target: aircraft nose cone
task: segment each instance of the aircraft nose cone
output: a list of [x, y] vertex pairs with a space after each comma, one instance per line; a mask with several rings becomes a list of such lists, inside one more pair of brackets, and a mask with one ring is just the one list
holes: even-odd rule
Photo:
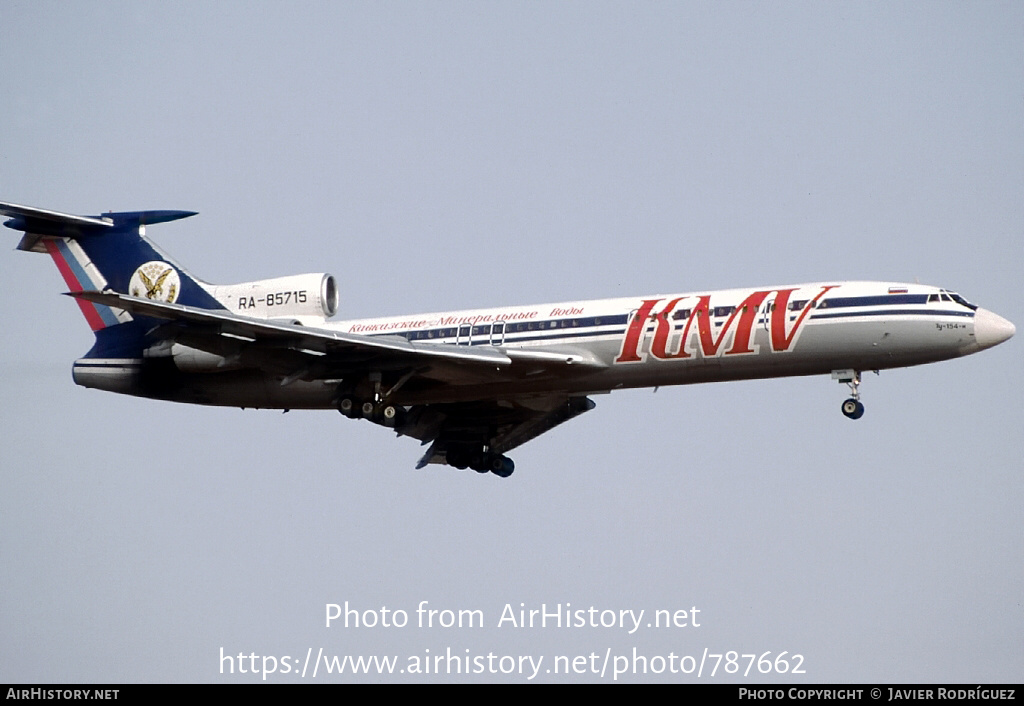
[[975, 313], [974, 320], [975, 340], [980, 349], [992, 347], [1009, 339], [1015, 334], [1015, 326], [1009, 321], [985, 309], [978, 308]]

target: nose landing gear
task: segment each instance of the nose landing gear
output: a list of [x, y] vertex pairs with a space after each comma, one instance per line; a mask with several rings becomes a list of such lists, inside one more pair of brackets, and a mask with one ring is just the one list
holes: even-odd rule
[[865, 410], [864, 406], [860, 401], [859, 386], [861, 382], [861, 375], [860, 371], [849, 369], [844, 370], [837, 370], [832, 372], [832, 378], [849, 386], [852, 396], [843, 402], [841, 408], [843, 414], [847, 417], [855, 420], [862, 417]]

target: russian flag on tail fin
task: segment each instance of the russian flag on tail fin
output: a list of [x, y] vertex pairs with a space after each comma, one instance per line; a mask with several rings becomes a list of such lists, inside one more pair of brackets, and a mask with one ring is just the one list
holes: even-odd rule
[[[76, 241], [65, 237], [43, 237], [40, 242], [50, 255], [61, 274], [70, 292], [78, 292], [90, 290], [102, 291], [106, 286], [106, 281], [92, 264]], [[106, 306], [77, 300], [80, 308], [91, 329], [95, 332], [107, 327], [132, 320], [129, 315], [121, 309], [116, 310]]]

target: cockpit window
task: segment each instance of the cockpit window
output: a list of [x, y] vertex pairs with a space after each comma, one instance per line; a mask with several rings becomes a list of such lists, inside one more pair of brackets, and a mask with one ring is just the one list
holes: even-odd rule
[[943, 301], [952, 301], [972, 310], [972, 311], [977, 310], [978, 306], [969, 302], [957, 293], [947, 290], [940, 290], [941, 297]]
[[964, 299], [963, 297], [958, 294], [954, 292], [950, 292], [949, 295], [955, 302], [972, 310], [977, 310], [978, 307]]

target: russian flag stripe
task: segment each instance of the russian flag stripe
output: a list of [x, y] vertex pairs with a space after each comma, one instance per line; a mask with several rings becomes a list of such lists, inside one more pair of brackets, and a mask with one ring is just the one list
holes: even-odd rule
[[[55, 263], [70, 291], [75, 292], [83, 291], [85, 282], [92, 284], [85, 271], [77, 261], [68, 246], [66, 241], [48, 238], [44, 240], [45, 246]], [[77, 302], [92, 331], [97, 331], [118, 323], [115, 315], [108, 307], [79, 299]]]

